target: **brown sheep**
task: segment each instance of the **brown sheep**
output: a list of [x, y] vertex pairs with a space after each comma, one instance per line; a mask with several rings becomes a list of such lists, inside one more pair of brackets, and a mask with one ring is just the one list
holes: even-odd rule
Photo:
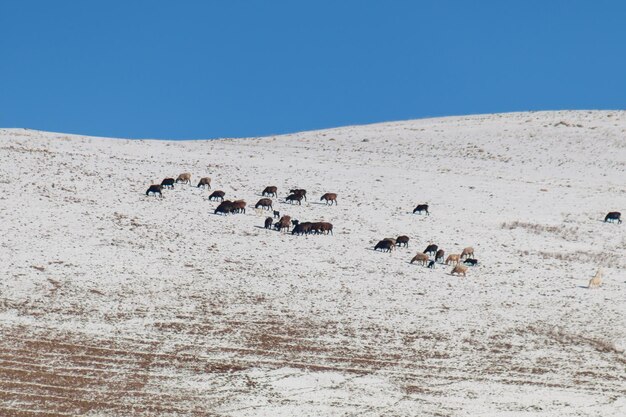
[[589, 282], [588, 287], [589, 289], [594, 288], [600, 287], [602, 284], [602, 279], [603, 273], [602, 268], [599, 268], [595, 275]]
[[262, 193], [263, 196], [270, 196], [277, 197], [277, 187], [275, 186], [269, 186], [265, 188]]
[[438, 250], [438, 246], [435, 244], [428, 244], [427, 248], [425, 249], [423, 253], [431, 255], [430, 254], [436, 255], [436, 253]]
[[201, 178], [197, 186], [197, 188], [201, 187], [205, 188], [206, 185], [209, 189], [211, 189], [211, 178], [209, 177], [204, 177], [202, 178]]
[[264, 226], [267, 229], [271, 229], [273, 221], [273, 219], [272, 217], [268, 217], [265, 219]]
[[395, 244], [390, 240], [385, 239], [380, 241], [375, 245], [374, 251], [379, 249], [384, 252], [391, 252], [394, 248], [395, 250]]
[[396, 240], [396, 245], [400, 246], [405, 245], [403, 246], [408, 247], [409, 238], [408, 236], [402, 235], [403, 236], [398, 236]]
[[184, 183], [191, 184], [191, 174], [189, 173], [183, 173], [179, 175], [176, 180], [176, 183], [180, 182]]
[[313, 223], [312, 228], [311, 230], [317, 232], [315, 233], [328, 234], [333, 234], [333, 226], [331, 223], [325, 222], [316, 222], [318, 223]]
[[150, 192], [151, 193], [156, 196], [158, 194], [161, 198], [163, 197], [162, 192], [163, 186], [159, 184], [153, 184], [152, 186], [151, 184], [146, 192], [146, 196], [149, 196]]
[[275, 226], [278, 231], [283, 231], [281, 230], [285, 229], [289, 230], [291, 223], [291, 217], [287, 215], [285, 215], [280, 218], [275, 224]]
[[310, 222], [304, 222], [296, 225], [292, 231], [292, 235], [300, 235], [302, 234], [307, 235], [311, 233], [312, 227], [312, 223]]
[[245, 213], [246, 202], [243, 200], [237, 200], [232, 203], [233, 207], [233, 212], [238, 213]]
[[473, 258], [474, 256], [474, 249], [471, 247], [468, 247], [464, 248], [460, 256], [460, 259], [464, 259], [465, 257], [470, 258], [470, 257]]
[[224, 200], [225, 192], [220, 190], [216, 190], [207, 198], [210, 200], [220, 200], [223, 202]]
[[272, 200], [268, 198], [262, 198], [256, 203], [255, 208], [257, 208], [261, 207], [268, 210], [273, 209], [272, 204]]
[[467, 272], [468, 268], [467, 266], [458, 264], [452, 270], [450, 274], [453, 275], [455, 274], [460, 275], [466, 276], [466, 272]]
[[301, 204], [301, 202], [304, 197], [302, 194], [292, 194], [287, 197], [286, 196], [286, 201], [290, 202], [292, 205], [294, 201], [297, 201], [300, 206]]
[[304, 198], [305, 201], [307, 201], [306, 194], [307, 193], [305, 189], [290, 189], [289, 193], [291, 194], [300, 195]]
[[429, 261], [429, 257], [427, 254], [421, 253], [417, 253], [412, 259], [410, 263], [412, 264], [415, 262], [421, 263], [424, 266], [426, 266], [428, 261]]
[[435, 261], [439, 261], [438, 260], [442, 263], [444, 262], [445, 252], [443, 249], [439, 249], [436, 253], [435, 257]]
[[337, 194], [333, 193], [326, 193], [320, 198], [320, 202], [322, 200], [326, 200], [326, 204], [328, 204], [330, 201], [330, 205], [334, 204], [337, 205]]
[[460, 255], [458, 254], [452, 254], [448, 256], [445, 262], [445, 265], [449, 265], [455, 263], [453, 264], [458, 265], [460, 262]]
[[221, 202], [215, 210], [214, 213], [215, 214], [221, 213], [226, 214], [233, 213], [235, 209], [234, 208], [233, 204], [230, 200], [226, 200]]

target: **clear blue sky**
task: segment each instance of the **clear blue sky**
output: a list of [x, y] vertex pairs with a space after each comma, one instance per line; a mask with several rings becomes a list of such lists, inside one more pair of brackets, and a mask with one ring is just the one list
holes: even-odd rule
[[446, 115], [552, 109], [622, 109], [626, 107], [626, 1], [527, 0], [519, 1], [392, 1], [343, 0], [241, 1], [236, 0], [194, 1], [54, 1], [0, 0], [0, 127], [18, 127], [106, 136], [142, 138], [200, 138], [257, 136], [355, 124]]

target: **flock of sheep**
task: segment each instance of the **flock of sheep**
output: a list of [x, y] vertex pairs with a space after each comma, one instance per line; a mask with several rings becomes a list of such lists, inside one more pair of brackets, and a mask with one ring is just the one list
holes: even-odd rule
[[[466, 247], [461, 254], [450, 254], [444, 261], [445, 251], [434, 244], [429, 244], [423, 252], [418, 253], [411, 259], [410, 264], [417, 263], [432, 269], [437, 262], [447, 265], [453, 265], [450, 275], [466, 276], [468, 266], [474, 266], [478, 264], [478, 260], [474, 256], [474, 248]], [[281, 217], [279, 211], [273, 211], [273, 217], [266, 217], [264, 224], [265, 229], [275, 228], [279, 232], [293, 228], [291, 231], [292, 235], [327, 234], [333, 234], [333, 225], [328, 222], [301, 222], [286, 215]], [[207, 198], [211, 201], [221, 201], [213, 214], [228, 214], [245, 213], [247, 203], [243, 200], [224, 200], [225, 192], [217, 189]], [[151, 194], [163, 197], [162, 190], [173, 187], [177, 183], [191, 184], [191, 173], [184, 173], [175, 178], [166, 178], [159, 184], [150, 185], [146, 193], [147, 197]], [[409, 236], [399, 236], [395, 238], [385, 238], [377, 243], [373, 249], [384, 252], [390, 252], [398, 246], [408, 247]], [[273, 203], [270, 197], [278, 197], [276, 186], [267, 186], [262, 193], [263, 197], [255, 205], [255, 210], [273, 210]], [[292, 204], [297, 203], [301, 205], [302, 199], [306, 201], [306, 189], [291, 189], [285, 201]], [[609, 212], [605, 217], [604, 222], [622, 223], [620, 212]], [[589, 282], [589, 288], [599, 287], [602, 282], [602, 271], [601, 268]], [[320, 199], [331, 205], [337, 205], [337, 193], [325, 193]], [[211, 189], [211, 177], [202, 177], [196, 187]], [[428, 204], [418, 204], [412, 212], [429, 215]], [[274, 218], [278, 219], [274, 224]]]
[[[273, 211], [275, 217], [267, 217], [265, 221], [264, 227], [268, 229], [274, 228], [279, 231], [288, 230], [293, 226], [292, 235], [298, 235], [321, 234], [333, 234], [333, 225], [328, 222], [303, 222], [301, 223], [297, 220], [292, 220], [290, 216], [280, 216], [279, 211]], [[232, 201], [224, 199], [226, 193], [220, 190], [216, 190], [211, 193], [208, 198], [211, 201], [221, 201], [213, 214], [230, 214], [245, 213], [247, 204], [244, 200], [238, 200]], [[166, 178], [159, 184], [154, 184], [150, 186], [146, 192], [146, 196], [153, 195], [163, 197], [162, 191], [169, 188], [173, 188], [175, 184], [179, 183], [191, 185], [191, 173], [184, 173], [175, 178]], [[269, 197], [277, 197], [277, 187], [273, 186], [267, 186], [262, 193], [262, 197], [255, 205], [255, 209], [260, 210], [273, 210], [273, 202]], [[298, 203], [300, 206], [303, 199], [306, 201], [306, 190], [302, 189], [291, 189], [290, 194], [286, 197], [285, 201], [293, 204]], [[324, 201], [329, 205], [337, 205], [337, 193], [324, 193], [319, 201]], [[199, 187], [211, 189], [211, 178], [207, 177], [202, 177], [197, 185], [198, 189]], [[280, 219], [273, 224], [273, 218], [278, 218]]]

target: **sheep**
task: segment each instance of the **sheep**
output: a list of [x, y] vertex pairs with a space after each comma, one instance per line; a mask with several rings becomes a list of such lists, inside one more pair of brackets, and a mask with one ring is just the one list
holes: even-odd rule
[[320, 222], [316, 224], [317, 226], [317, 230], [322, 234], [329, 234], [334, 235], [333, 231], [333, 227], [332, 223], [326, 222]]
[[395, 247], [395, 245], [391, 240], [383, 239], [376, 244], [374, 249], [375, 251], [379, 249], [383, 252], [391, 252]]
[[265, 220], [264, 225], [265, 229], [271, 229], [273, 221], [273, 218], [271, 217], [267, 217]]
[[166, 178], [161, 182], [161, 186], [165, 189], [166, 188], [174, 188], [174, 186], [175, 180], [172, 178]]
[[333, 193], [326, 193], [320, 198], [320, 202], [321, 200], [325, 200], [327, 205], [330, 201], [330, 205], [334, 204], [332, 203], [334, 202], [336, 206], [337, 204], [337, 194]]
[[460, 255], [458, 254], [452, 254], [448, 256], [445, 262], [445, 265], [449, 265], [453, 263], [456, 265], [458, 265], [460, 261]]
[[301, 202], [304, 196], [301, 194], [290, 194], [287, 198], [286, 196], [286, 201], [290, 202], [290, 204], [293, 204], [294, 201], [297, 201], [300, 206], [301, 204]]
[[262, 198], [256, 203], [255, 208], [257, 208], [261, 207], [268, 210], [273, 209], [272, 204], [272, 200], [268, 198]]
[[183, 173], [179, 175], [176, 180], [176, 183], [180, 182], [183, 183], [191, 184], [191, 174], [189, 173]]
[[438, 249], [438, 246], [435, 244], [429, 244], [423, 253], [431, 255], [429, 254], [431, 254], [435, 255]]
[[289, 216], [282, 216], [275, 224], [275, 228], [279, 231], [283, 231], [281, 230], [285, 229], [289, 230], [290, 226], [291, 217]]
[[197, 188], [204, 187], [202, 188], [208, 187], [208, 189], [211, 189], [211, 178], [209, 177], [202, 177], [199, 182], [197, 186]]
[[294, 227], [298, 225], [299, 224], [299, 220], [295, 219], [290, 221], [292, 222], [291, 223]]
[[435, 256], [435, 261], [440, 261], [440, 263], [442, 263], [444, 262], [445, 252], [443, 249], [438, 249]]
[[220, 190], [215, 190], [208, 198], [208, 200], [220, 200], [223, 202], [224, 200], [225, 192]]
[[396, 240], [395, 238], [385, 238], [382, 240], [386, 240], [389, 241], [395, 246], [397, 241]]
[[619, 212], [609, 212], [605, 217], [604, 222], [608, 222], [610, 219], [612, 223], [613, 222], [617, 221], [618, 225], [622, 223], [621, 218], [621, 213]]
[[465, 257], [469, 258], [473, 258], [474, 256], [474, 249], [471, 247], [467, 247], [465, 248], [464, 248], [460, 256], [460, 259], [464, 259]]
[[273, 212], [273, 217], [276, 218], [280, 218], [280, 212], [275, 210]]
[[459, 265], [454, 266], [450, 274], [453, 275], [455, 274], [460, 275], [466, 276], [466, 272], [467, 272], [468, 268], [467, 266], [458, 264]]
[[263, 190], [262, 195], [263, 196], [270, 196], [277, 197], [277, 187], [275, 186], [268, 186]]
[[429, 256], [423, 253], [417, 253], [412, 259], [410, 262], [412, 264], [415, 262], [421, 263], [423, 266], [427, 266], [426, 265], [429, 260]]
[[310, 222], [301, 222], [303, 223], [299, 223], [297, 226], [296, 225], [292, 231], [292, 235], [299, 235], [303, 234], [306, 235], [310, 233], [312, 228], [312, 223]]
[[409, 240], [410, 240], [408, 236], [402, 235], [403, 236], [398, 236], [396, 240], [396, 245], [400, 246], [400, 248], [403, 244], [406, 247], [408, 247]]
[[588, 287], [589, 289], [594, 288], [600, 287], [602, 284], [602, 280], [603, 272], [602, 268], [599, 268], [595, 275], [589, 282]]
[[467, 258], [463, 263], [466, 265], [472, 266], [476, 266], [478, 264], [478, 260], [476, 259], [471, 258]]
[[307, 201], [306, 197], [306, 193], [307, 193], [305, 189], [290, 189], [289, 192], [291, 194], [300, 195], [305, 199], [303, 200]]
[[226, 214], [233, 213], [235, 209], [234, 208], [233, 204], [234, 203], [229, 200], [224, 200], [226, 201], [222, 201], [214, 211], [214, 214], [223, 213], [221, 214]]
[[413, 213], [414, 215], [417, 211], [420, 215], [423, 211], [427, 214], [425, 215], [429, 215], [428, 206], [429, 208], [428, 204], [418, 204], [414, 210], [413, 209]]
[[246, 202], [243, 200], [237, 200], [233, 202], [232, 201], [233, 208], [233, 212], [238, 213], [245, 213]]
[[162, 192], [163, 186], [159, 184], [153, 184], [152, 186], [151, 184], [146, 192], [146, 196], [149, 196], [150, 193], [153, 193], [153, 195], [160, 194], [158, 195], [162, 198], [163, 197]]

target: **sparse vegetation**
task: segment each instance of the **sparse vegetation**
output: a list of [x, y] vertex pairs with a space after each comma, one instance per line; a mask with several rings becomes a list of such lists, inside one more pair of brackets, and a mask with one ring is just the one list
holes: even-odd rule
[[569, 227], [565, 225], [555, 225], [553, 226], [527, 222], [515, 221], [511, 222], [503, 222], [500, 228], [505, 229], [512, 230], [520, 228], [537, 235], [552, 234], [568, 241], [577, 241], [579, 237], [578, 234], [578, 229], [575, 227]]

